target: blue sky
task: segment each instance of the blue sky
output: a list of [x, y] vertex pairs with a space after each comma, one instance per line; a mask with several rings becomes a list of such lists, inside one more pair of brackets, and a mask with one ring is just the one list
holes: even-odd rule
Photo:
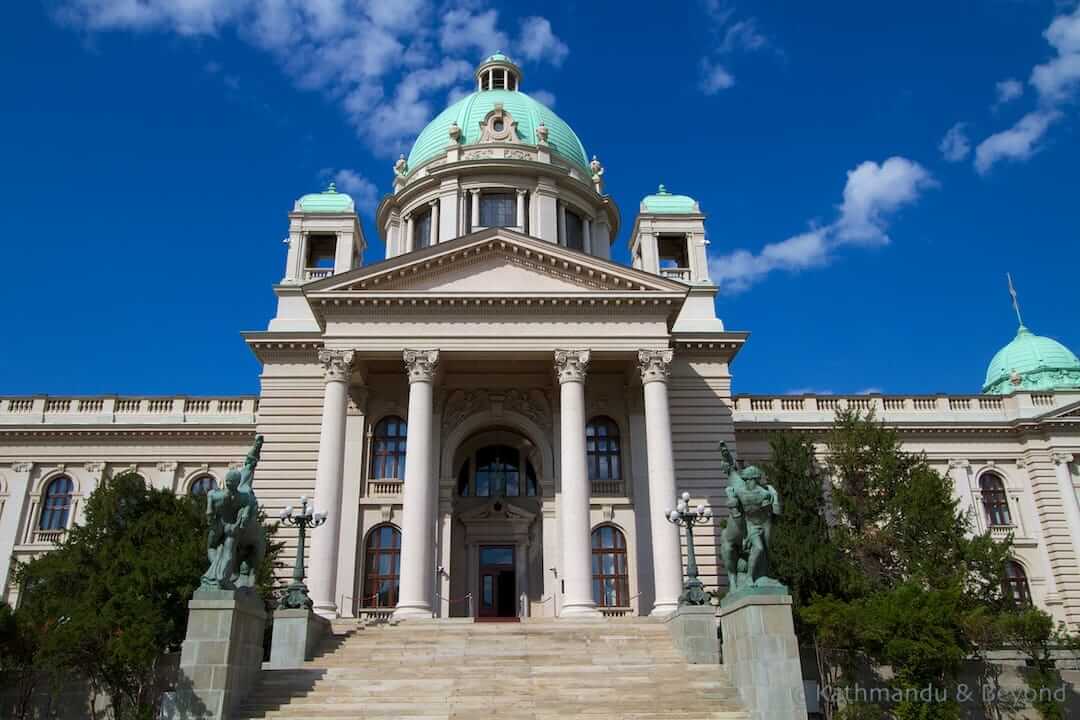
[[370, 244], [368, 262], [383, 256], [370, 209], [390, 186], [392, 159], [453, 94], [472, 87], [471, 68], [486, 52], [503, 49], [522, 63], [527, 92], [541, 91], [605, 165], [606, 186], [623, 212], [615, 257], [623, 259], [638, 200], [660, 183], [698, 198], [707, 214], [713, 272], [724, 288], [717, 307], [728, 327], [753, 333], [733, 367], [735, 392], [977, 392], [990, 356], [1016, 332], [1003, 276], [1012, 271], [1028, 326], [1080, 350], [1077, 97], [1080, 93], [1080, 13], [1074, 3], [1028, 0], [884, 3], [698, 2], [666, 6], [637, 2], [537, 3], [317, 0], [59, 0], [6, 4], [0, 26], [0, 57], [6, 81], [0, 100], [0, 206], [4, 219], [0, 393], [257, 393], [258, 366], [238, 332], [264, 328], [275, 307], [270, 286], [283, 275], [287, 214], [295, 198], [335, 178], [356, 197]]

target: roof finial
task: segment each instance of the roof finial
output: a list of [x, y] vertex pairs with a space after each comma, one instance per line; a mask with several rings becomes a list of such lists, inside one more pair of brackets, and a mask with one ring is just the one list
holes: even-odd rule
[[658, 190], [658, 194], [662, 195], [667, 194], [668, 194], [664, 184], [660, 183]]
[[1011, 273], [1007, 272], [1007, 278], [1009, 293], [1011, 297], [1014, 310], [1016, 314], [1020, 330], [1026, 330], [1026, 329], [1022, 320], [1021, 314], [1018, 303], [1018, 297], [1011, 278]]
[[335, 182], [331, 181], [330, 181], [327, 188], [326, 193], [336, 193], [336, 186]]

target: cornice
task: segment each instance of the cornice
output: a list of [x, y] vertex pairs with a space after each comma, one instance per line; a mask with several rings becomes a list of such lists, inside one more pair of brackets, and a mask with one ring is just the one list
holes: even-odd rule
[[242, 440], [253, 438], [256, 430], [256, 424], [224, 426], [162, 426], [144, 425], [123, 427], [111, 426], [46, 426], [0, 427], [0, 440], [11, 439], [54, 439], [69, 438], [84, 439], [88, 438], [103, 439], [144, 439], [148, 437], [159, 439], [175, 438], [188, 440], [195, 439], [227, 438]]

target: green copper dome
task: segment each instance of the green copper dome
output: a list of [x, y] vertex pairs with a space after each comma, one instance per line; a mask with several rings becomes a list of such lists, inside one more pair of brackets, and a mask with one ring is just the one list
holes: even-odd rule
[[700, 210], [697, 201], [688, 196], [672, 194], [666, 190], [665, 186], [661, 184], [657, 193], [646, 196], [641, 203], [641, 212], [660, 214], [699, 214]]
[[586, 153], [578, 137], [566, 122], [544, 105], [521, 91], [500, 89], [474, 92], [449, 106], [425, 127], [418, 136], [408, 156], [408, 169], [410, 173], [427, 161], [442, 155], [451, 142], [449, 132], [455, 122], [461, 131], [459, 145], [473, 145], [479, 141], [481, 134], [480, 123], [499, 103], [517, 124], [517, 139], [524, 144], [536, 145], [536, 129], [542, 122], [548, 130], [548, 143], [553, 152], [587, 170], [588, 164]]
[[1050, 338], [1036, 335], [1021, 325], [1015, 338], [998, 352], [991, 361], [987, 371], [983, 392], [988, 394], [1005, 395], [1019, 390], [1028, 391], [1048, 391], [1062, 389], [1080, 389], [1080, 361], [1075, 354], [1060, 343]]
[[304, 195], [297, 201], [296, 209], [303, 212], [322, 213], [354, 213], [354, 203], [350, 195], [337, 192], [335, 185], [332, 181], [324, 192]]

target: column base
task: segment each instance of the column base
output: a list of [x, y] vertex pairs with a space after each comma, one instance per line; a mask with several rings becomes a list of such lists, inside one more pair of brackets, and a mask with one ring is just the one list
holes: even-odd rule
[[393, 615], [393, 620], [420, 619], [431, 619], [433, 616], [431, 607], [422, 603], [404, 605], [399, 603], [395, 609]]
[[312, 612], [328, 620], [336, 620], [339, 616], [336, 604], [332, 602], [313, 602]]
[[655, 603], [649, 615], [655, 617], [668, 617], [674, 614], [678, 611], [679, 607], [678, 601], [659, 601]]
[[560, 610], [559, 617], [564, 618], [602, 618], [603, 616], [599, 609], [592, 603], [564, 604]]

